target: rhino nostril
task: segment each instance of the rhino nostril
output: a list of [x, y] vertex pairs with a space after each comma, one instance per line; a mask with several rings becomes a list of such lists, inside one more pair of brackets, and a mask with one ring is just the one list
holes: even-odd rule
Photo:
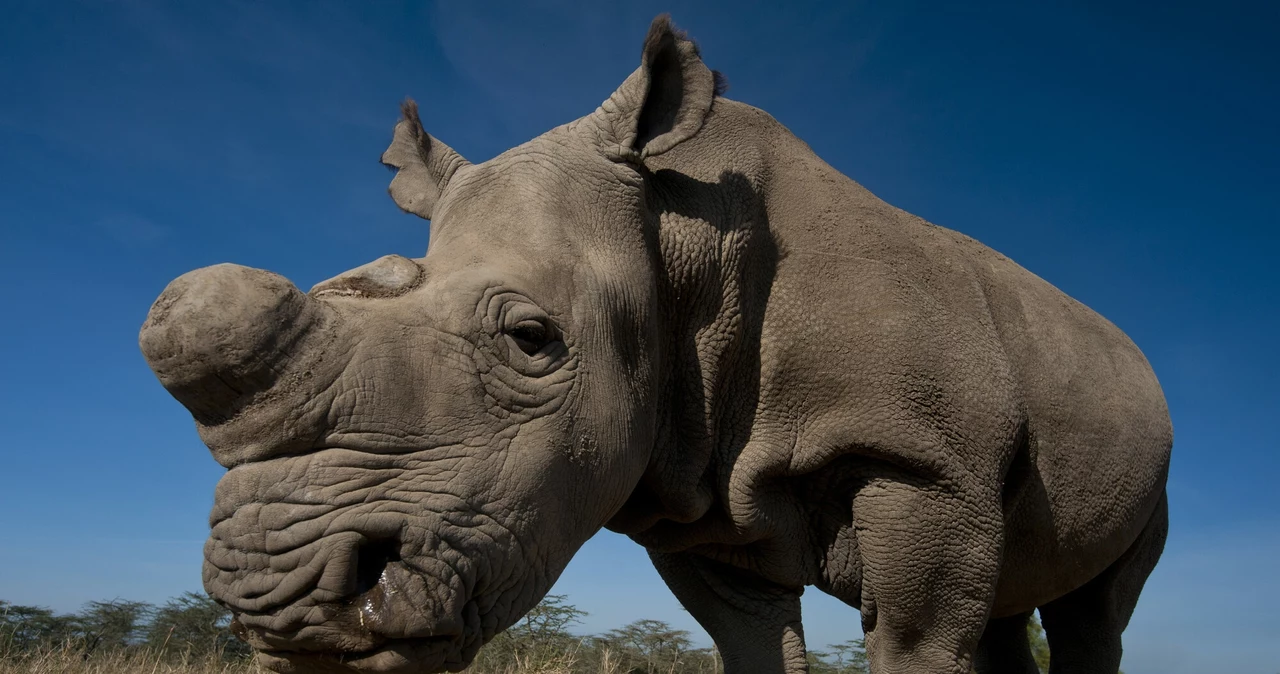
[[396, 540], [380, 540], [367, 542], [361, 546], [357, 553], [355, 595], [360, 595], [374, 588], [378, 583], [389, 563], [400, 561], [399, 544]]

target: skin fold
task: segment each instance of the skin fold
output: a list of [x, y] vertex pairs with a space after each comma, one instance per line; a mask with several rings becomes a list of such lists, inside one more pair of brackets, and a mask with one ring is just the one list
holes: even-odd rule
[[423, 259], [388, 256], [302, 292], [277, 274], [229, 264], [195, 270], [175, 280], [156, 301], [140, 333], [141, 348], [162, 384], [191, 411], [203, 441], [228, 471], [217, 486], [203, 573], [207, 591], [236, 614], [234, 628], [275, 672], [427, 672], [463, 669], [487, 641], [543, 598], [579, 547], [604, 526], [643, 544], [670, 589], [714, 638], [729, 672], [805, 672], [799, 596], [810, 585], [860, 609], [873, 672], [1034, 672], [1024, 630], [1030, 611], [1040, 609], [1056, 673], [1117, 671], [1123, 631], [1168, 530], [1164, 491], [1173, 434], [1160, 386], [1140, 350], [1115, 326], [994, 250], [888, 205], [825, 163], [767, 113], [720, 96], [720, 79], [664, 15], [650, 26], [640, 65], [596, 111], [476, 166], [425, 132], [410, 101], [382, 161], [398, 171], [389, 191], [399, 207], [431, 221], [430, 248]]

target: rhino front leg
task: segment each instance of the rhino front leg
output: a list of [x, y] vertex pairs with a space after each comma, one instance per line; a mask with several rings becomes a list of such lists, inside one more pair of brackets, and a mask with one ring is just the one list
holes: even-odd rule
[[804, 588], [791, 589], [780, 586], [743, 571], [688, 553], [664, 553], [649, 551], [650, 558], [661, 576], [677, 598], [713, 639], [724, 662], [724, 674], [795, 674], [808, 672], [801, 620], [800, 596]]
[[969, 674], [973, 667], [974, 654], [985, 627], [997, 584], [1003, 532], [999, 492], [991, 490], [962, 491], [959, 487], [943, 487], [904, 476], [894, 479], [876, 479], [861, 489], [854, 498], [853, 515], [863, 567], [862, 619], [871, 671], [876, 674]]

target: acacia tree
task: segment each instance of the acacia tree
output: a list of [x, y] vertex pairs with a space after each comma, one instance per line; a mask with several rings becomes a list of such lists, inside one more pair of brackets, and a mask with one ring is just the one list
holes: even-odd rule
[[829, 652], [806, 649], [806, 656], [809, 674], [837, 674], [838, 670], [830, 660], [832, 656]]
[[230, 631], [231, 612], [206, 595], [193, 592], [188, 592], [171, 599], [155, 610], [146, 630], [145, 642], [155, 650], [204, 656], [215, 655], [231, 659], [251, 656], [252, 652], [248, 645], [236, 638]]
[[534, 665], [544, 668], [549, 663], [568, 660], [577, 652], [582, 640], [567, 631], [571, 625], [578, 624], [587, 613], [567, 603], [565, 595], [548, 595], [517, 623], [498, 635], [483, 648], [477, 658], [477, 669], [489, 669], [501, 671]]
[[518, 641], [534, 644], [547, 644], [574, 638], [568, 631], [569, 626], [580, 623], [587, 613], [567, 603], [565, 595], [547, 595], [539, 604], [506, 632]]
[[155, 610], [154, 606], [145, 602], [129, 601], [118, 599], [107, 601], [92, 601], [86, 604], [80, 612], [71, 617], [74, 627], [88, 650], [119, 650], [138, 644], [144, 639], [148, 624]]
[[79, 635], [73, 616], [57, 615], [50, 610], [42, 607], [15, 605], [8, 602], [0, 601], [0, 653], [10, 653], [28, 651], [42, 646], [62, 643], [76, 639]]
[[706, 652], [693, 650], [689, 632], [673, 628], [667, 623], [657, 620], [643, 619], [610, 631], [598, 639], [600, 645], [613, 649], [630, 661], [628, 665], [633, 667], [642, 662], [644, 671], [680, 671], [682, 666], [688, 664], [686, 656], [702, 656], [695, 659], [700, 660], [706, 658]]
[[835, 674], [869, 674], [869, 662], [866, 655], [864, 638], [857, 638], [834, 644], [829, 644], [827, 647], [834, 662], [829, 663], [829, 671]]

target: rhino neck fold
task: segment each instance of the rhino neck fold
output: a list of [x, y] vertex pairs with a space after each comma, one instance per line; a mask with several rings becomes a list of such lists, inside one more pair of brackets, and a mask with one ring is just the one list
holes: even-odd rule
[[780, 248], [771, 232], [766, 203], [767, 176], [760, 156], [740, 155], [721, 166], [682, 162], [681, 158], [698, 156], [699, 148], [682, 146], [663, 158], [665, 165], [646, 175], [648, 211], [656, 221], [663, 267], [659, 276], [659, 295], [668, 343], [658, 437], [647, 472], [623, 509], [606, 526], [629, 535], [650, 531], [660, 524], [720, 521], [728, 512], [719, 506], [728, 484], [728, 471], [746, 444], [756, 410], [760, 387], [760, 341], [764, 316]]

